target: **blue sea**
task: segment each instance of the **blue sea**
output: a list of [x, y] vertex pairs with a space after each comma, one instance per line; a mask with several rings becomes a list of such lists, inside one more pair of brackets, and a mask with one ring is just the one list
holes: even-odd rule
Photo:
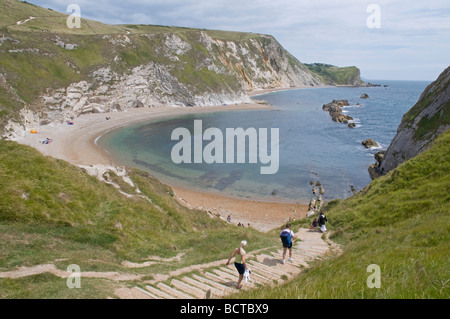
[[[386, 149], [394, 137], [403, 116], [417, 101], [429, 82], [407, 81], [370, 81], [382, 85], [381, 87], [361, 88], [348, 87], [314, 88], [282, 91], [256, 96], [256, 100], [263, 100], [272, 105], [274, 109], [264, 110], [237, 111], [190, 115], [142, 123], [117, 130], [104, 135], [99, 141], [99, 145], [111, 153], [119, 164], [135, 167], [149, 172], [163, 182], [191, 189], [247, 199], [307, 203], [312, 195], [312, 183], [320, 182], [325, 190], [324, 198], [328, 200], [350, 196], [352, 186], [358, 191], [368, 185], [371, 181], [367, 168], [375, 162], [374, 155], [381, 149]], [[210, 128], [220, 128], [225, 135], [226, 128], [268, 128], [269, 132], [271, 128], [279, 128], [279, 172], [273, 175], [260, 175], [260, 164], [174, 164], [171, 155], [172, 148], [179, 142], [170, 140], [173, 130], [177, 128], [187, 128], [193, 134], [194, 120], [203, 120], [203, 130]], [[347, 99], [351, 105], [344, 108], [344, 113], [354, 118], [357, 127], [352, 129], [343, 124], [333, 122], [329, 113], [322, 110], [322, 106], [335, 99]], [[369, 138], [374, 140], [381, 146], [377, 149], [366, 149], [361, 142]], [[370, 98], [365, 100], [360, 98], [363, 93], [367, 93]]]

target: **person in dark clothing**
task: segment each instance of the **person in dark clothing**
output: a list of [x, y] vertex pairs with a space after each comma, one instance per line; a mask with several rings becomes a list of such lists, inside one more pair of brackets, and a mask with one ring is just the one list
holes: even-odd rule
[[328, 222], [327, 218], [324, 212], [321, 212], [321, 214], [318, 221], [320, 229], [320, 232], [325, 232], [327, 231], [326, 227], [326, 223]]

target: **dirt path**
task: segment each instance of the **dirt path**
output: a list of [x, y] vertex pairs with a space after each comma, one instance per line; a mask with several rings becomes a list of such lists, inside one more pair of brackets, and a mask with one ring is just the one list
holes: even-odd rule
[[[100, 278], [123, 283], [123, 287], [119, 288], [114, 291], [115, 296], [122, 299], [189, 299], [223, 298], [238, 291], [236, 286], [237, 272], [232, 263], [228, 266], [225, 265], [227, 260], [219, 260], [214, 262], [195, 265], [174, 270], [166, 274], [151, 274], [141, 275], [113, 272], [80, 272], [80, 278]], [[244, 284], [243, 289], [253, 289], [263, 286], [272, 286], [279, 285], [297, 276], [305, 269], [310, 267], [311, 262], [342, 253], [339, 246], [327, 238], [323, 241], [322, 234], [306, 229], [300, 229], [296, 234], [296, 238], [301, 239], [295, 243], [293, 250], [293, 261], [286, 260], [286, 264], [282, 264], [282, 249], [275, 247], [263, 249], [251, 252], [247, 255], [247, 263], [251, 271], [250, 280]], [[0, 278], [17, 279], [46, 273], [50, 273], [63, 279], [68, 278], [75, 273], [57, 269], [54, 264], [46, 264], [30, 267], [20, 267], [16, 270], [5, 272], [0, 272]], [[156, 256], [148, 257], [150, 263], [176, 262], [182, 260], [183, 254], [170, 259], [163, 259]], [[132, 268], [142, 268], [151, 265], [146, 262], [139, 264], [124, 262], [123, 265]], [[142, 280], [151, 276], [153, 280]]]

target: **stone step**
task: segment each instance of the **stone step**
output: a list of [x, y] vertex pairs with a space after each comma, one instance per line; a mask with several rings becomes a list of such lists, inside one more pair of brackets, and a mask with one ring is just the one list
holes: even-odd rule
[[152, 299], [163, 299], [159, 297], [150, 292], [139, 287], [135, 287], [132, 289], [134, 289], [144, 294]]
[[[309, 255], [310, 257], [314, 258], [319, 254], [315, 252], [310, 252], [300, 249], [302, 248], [294, 247], [292, 250], [293, 254], [295, 254], [299, 251], [301, 251]], [[277, 250], [278, 253], [281, 254], [283, 253], [283, 249], [281, 249]], [[289, 250], [287, 250], [286, 254], [288, 257], [289, 253]]]
[[194, 297], [171, 287], [163, 283], [159, 283], [157, 286], [159, 289], [172, 295], [176, 298], [179, 299], [194, 299]]
[[308, 243], [302, 243], [300, 244], [294, 245], [293, 249], [294, 248], [308, 248], [308, 250], [314, 251], [318, 250], [319, 251], [323, 251], [321, 250], [328, 248], [324, 246], [315, 246]]
[[[261, 263], [257, 261], [252, 261], [252, 264], [259, 267], [259, 268], [266, 269], [266, 270], [274, 273], [275, 274], [279, 275], [280, 277], [284, 275], [290, 275], [290, 273], [289, 273], [284, 270], [280, 269], [280, 268], [275, 266], [271, 266]], [[284, 265], [279, 265], [282, 266]]]
[[119, 297], [121, 299], [139, 300], [150, 299], [155, 299], [153, 298], [147, 294], [146, 294], [138, 289], [135, 289], [138, 287], [133, 287], [135, 288], [120, 288], [115, 291], [115, 295]]
[[320, 245], [327, 244], [320, 238], [315, 238], [311, 237], [307, 238], [306, 237], [301, 241], [303, 242], [307, 242]]
[[318, 254], [322, 254], [328, 250], [329, 250], [329, 247], [323, 247], [319, 248], [313, 247], [306, 245], [301, 245], [294, 247], [297, 249], [305, 250], [304, 251]]
[[262, 254], [257, 256], [257, 261], [263, 264], [269, 265], [274, 264], [274, 266], [279, 267], [284, 270], [291, 273], [292, 274], [298, 274], [301, 270], [301, 268], [297, 265], [288, 262], [283, 265], [281, 260], [277, 258], [274, 258], [274, 256], [264, 255], [266, 254]]
[[[227, 278], [231, 280], [234, 280], [236, 283], [237, 285], [238, 276], [234, 275], [232, 275], [228, 273], [222, 269], [217, 269], [213, 270], [216, 274], [222, 277]], [[244, 289], [251, 288], [256, 288], [256, 285], [250, 282], [246, 283], [243, 280], [242, 283], [244, 287]]]
[[[228, 287], [232, 290], [233, 288], [232, 293], [236, 292], [237, 288], [237, 280], [230, 280], [214, 273], [209, 272], [205, 272], [204, 274], [208, 279], [219, 282]], [[248, 285], [247, 288], [248, 290]]]
[[311, 250], [303, 248], [294, 248], [300, 253], [308, 254], [311, 257], [315, 259], [316, 258], [322, 257], [326, 252], [327, 251], [320, 252], [313, 250]]
[[268, 285], [272, 286], [274, 285], [274, 281], [272, 279], [268, 278], [264, 275], [264, 272], [257, 270], [259, 269], [254, 268], [250, 268], [251, 272], [251, 278], [253, 281], [255, 277], [257, 279], [257, 283], [259, 281], [261, 285]]
[[[296, 256], [292, 255], [295, 257], [293, 262], [289, 262], [289, 255], [287, 255], [286, 258], [286, 263], [291, 263], [299, 267], [302, 266], [303, 266], [307, 267], [308, 265], [304, 260], [299, 258], [299, 256]], [[281, 262], [282, 260], [282, 253], [283, 252], [279, 253], [272, 252], [272, 255], [275, 257], [280, 259]]]
[[183, 292], [184, 292], [197, 298], [198, 299], [206, 299], [206, 297], [207, 291], [198, 288], [176, 279], [171, 280], [171, 285]]
[[307, 259], [311, 259], [320, 258], [319, 255], [313, 255], [315, 254], [308, 253], [297, 248], [295, 248], [294, 250], [293, 248], [293, 253], [297, 254], [297, 255], [306, 257], [305, 260]]
[[233, 289], [220, 283], [204, 277], [197, 275], [194, 274], [192, 275], [193, 279], [198, 280], [198, 281], [209, 285], [221, 291], [225, 294], [229, 294], [229, 293], [233, 292]]
[[236, 280], [230, 280], [226, 278], [224, 278], [214, 273], [209, 272], [205, 272], [204, 274], [206, 278], [210, 279], [211, 280], [222, 284], [226, 286], [231, 289], [232, 288], [236, 288]]
[[[253, 274], [253, 270], [252, 273], [250, 276], [250, 282], [256, 285], [264, 285], [264, 283], [259, 280], [259, 279], [252, 276]], [[237, 273], [236, 269], [235, 268], [233, 269], [228, 266], [228, 267], [222, 268], [220, 269], [226, 272], [227, 272], [232, 275], [236, 275]], [[245, 279], [244, 278], [243, 283], [245, 283]]]
[[202, 290], [207, 292], [210, 291], [211, 293], [211, 297], [209, 298], [213, 299], [215, 297], [222, 297], [227, 296], [225, 292], [212, 286], [194, 279], [186, 276], [182, 278], [183, 281]]
[[[303, 255], [293, 250], [292, 253], [293, 258], [299, 260], [297, 261], [302, 261], [306, 263], [306, 262], [317, 258], [316, 255], [310, 254], [308, 254], [308, 256]], [[279, 257], [281, 261], [282, 259], [283, 252], [284, 251], [280, 250], [276, 252], [271, 253], [273, 254], [272, 255], [276, 254], [277, 256], [278, 259]], [[288, 260], [290, 255], [288, 250], [288, 252], [286, 254], [286, 261]]]
[[145, 288], [151, 293], [155, 295], [160, 299], [175, 299], [177, 298], [169, 294], [154, 287], [147, 285]]
[[263, 276], [268, 278], [269, 279], [279, 281], [281, 280], [281, 276], [272, 272], [272, 271], [264, 269], [264, 268], [257, 266], [259, 265], [254, 265], [253, 263], [249, 262], [252, 268], [250, 269], [255, 269], [255, 271], [260, 273]]

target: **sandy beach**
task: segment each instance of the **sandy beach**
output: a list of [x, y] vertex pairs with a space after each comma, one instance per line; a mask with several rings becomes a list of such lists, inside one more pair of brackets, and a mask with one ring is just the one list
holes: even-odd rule
[[[15, 140], [20, 143], [31, 146], [38, 150], [44, 155], [64, 160], [74, 165], [80, 165], [87, 166], [99, 164], [104, 165], [111, 165], [112, 156], [97, 146], [95, 141], [104, 134], [109, 131], [133, 124], [150, 120], [160, 119], [188, 114], [228, 111], [267, 109], [271, 106], [254, 103], [223, 106], [199, 107], [174, 107], [140, 108], [132, 109], [122, 112], [102, 113], [82, 115], [74, 120], [72, 126], [65, 123], [33, 127], [27, 127], [28, 131], [25, 137]], [[173, 188], [176, 195], [183, 204], [189, 207], [199, 207], [218, 214], [224, 219], [231, 215], [233, 224], [241, 224], [248, 228], [249, 223], [251, 227], [264, 232], [277, 228], [290, 219], [300, 219], [305, 217], [307, 212], [307, 206], [294, 203], [278, 202], [267, 202], [234, 198], [190, 190], [173, 185], [168, 185]], [[49, 144], [41, 144], [47, 138], [54, 140]], [[36, 130], [38, 134], [31, 134], [30, 130]], [[108, 116], [111, 120], [105, 120]]]

